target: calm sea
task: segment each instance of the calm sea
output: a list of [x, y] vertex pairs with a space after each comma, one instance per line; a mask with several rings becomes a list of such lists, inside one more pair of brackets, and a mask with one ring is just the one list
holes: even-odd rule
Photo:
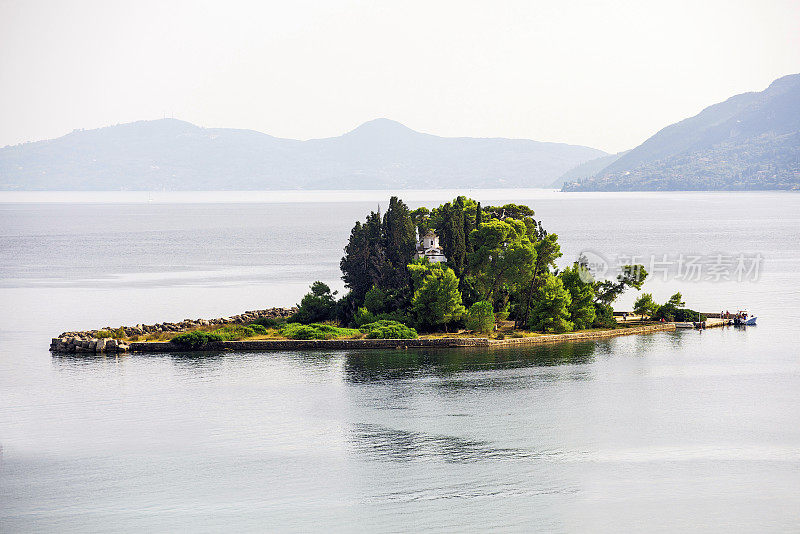
[[[0, 532], [313, 531], [798, 532], [800, 522], [800, 198], [797, 193], [747, 193], [569, 194], [534, 190], [464, 191], [485, 204], [513, 201], [532, 205], [548, 230], [559, 234], [566, 266], [583, 251], [601, 264], [637, 260], [655, 271], [645, 288], [661, 302], [680, 289], [690, 307], [706, 311], [746, 308], [760, 317], [757, 328], [681, 332], [511, 350], [185, 354], [58, 357], [47, 352], [50, 338], [64, 330], [231, 315], [245, 310], [296, 303], [312, 280], [323, 280], [340, 289], [338, 262], [353, 222], [389, 200], [387, 192], [179, 193], [0, 193]], [[411, 191], [400, 194], [413, 206], [435, 206], [456, 192]], [[618, 307], [631, 306], [632, 293]]]

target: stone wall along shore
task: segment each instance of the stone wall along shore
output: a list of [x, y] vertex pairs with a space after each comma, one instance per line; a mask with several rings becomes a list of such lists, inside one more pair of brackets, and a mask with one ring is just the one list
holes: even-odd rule
[[662, 323], [636, 327], [545, 335], [517, 338], [506, 338], [501, 340], [485, 338], [456, 338], [386, 339], [297, 340], [255, 340], [227, 341], [210, 343], [200, 348], [183, 347], [167, 342], [133, 342], [130, 347], [130, 352], [155, 353], [164, 353], [204, 351], [241, 351], [338, 350], [385, 349], [483, 347], [488, 348], [519, 347], [573, 341], [583, 341], [635, 334], [644, 334], [675, 330], [675, 323]]
[[[50, 350], [54, 352], [70, 353], [118, 352], [130, 350], [130, 345], [123, 338], [168, 332], [176, 334], [197, 329], [201, 327], [214, 326], [220, 327], [235, 324], [248, 324], [263, 318], [286, 318], [296, 313], [297, 308], [271, 308], [267, 309], [247, 311], [241, 314], [228, 317], [212, 319], [187, 319], [176, 323], [166, 322], [149, 325], [145, 324], [138, 324], [134, 326], [106, 327], [100, 329], [83, 331], [65, 332], [52, 339]], [[102, 335], [109, 333], [113, 336], [109, 337]]]

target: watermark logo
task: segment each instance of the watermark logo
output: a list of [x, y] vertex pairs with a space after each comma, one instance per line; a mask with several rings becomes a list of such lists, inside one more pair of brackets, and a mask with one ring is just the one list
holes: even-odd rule
[[691, 254], [680, 253], [672, 254], [632, 255], [628, 254], [606, 255], [597, 251], [588, 249], [581, 252], [576, 261], [581, 279], [585, 284], [597, 280], [612, 279], [619, 275], [630, 275], [637, 280], [641, 277], [637, 267], [633, 267], [633, 271], [625, 266], [642, 266], [647, 272], [649, 278], [665, 280], [674, 279], [686, 282], [758, 281], [763, 268], [764, 258], [761, 253], [727, 253]]
[[579, 276], [583, 283], [590, 283], [599, 280], [605, 279], [611, 268], [611, 261], [604, 255], [596, 250], [587, 249], [580, 253], [577, 260]]

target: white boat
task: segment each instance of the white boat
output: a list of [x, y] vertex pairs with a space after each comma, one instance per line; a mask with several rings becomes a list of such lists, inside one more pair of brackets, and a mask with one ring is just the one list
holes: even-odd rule
[[739, 310], [734, 319], [734, 325], [747, 326], [752, 326], [756, 325], [757, 316], [751, 316], [744, 310]]

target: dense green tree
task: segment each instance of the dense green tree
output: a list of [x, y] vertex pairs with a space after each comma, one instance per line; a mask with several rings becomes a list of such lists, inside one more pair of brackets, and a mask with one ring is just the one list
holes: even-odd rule
[[394, 196], [390, 198], [389, 206], [383, 218], [382, 224], [383, 246], [389, 269], [386, 270], [384, 283], [387, 288], [395, 289], [407, 286], [409, 281], [406, 266], [411, 260], [416, 249], [415, 227], [410, 210], [398, 197]]
[[446, 330], [449, 323], [460, 320], [466, 312], [462, 302], [461, 294], [458, 289], [459, 281], [452, 269], [441, 264], [433, 264], [420, 261], [412, 263], [408, 267], [415, 285], [415, 290], [412, 300], [412, 308], [417, 324], [421, 328], [437, 328], [443, 326]]
[[334, 297], [336, 292], [331, 293], [330, 287], [326, 284], [320, 281], [315, 281], [311, 286], [311, 291], [303, 297], [298, 307], [298, 311], [294, 318], [298, 322], [306, 324], [334, 319], [336, 314], [336, 301]]
[[461, 276], [464, 270], [466, 259], [466, 249], [464, 231], [464, 224], [463, 209], [457, 204], [447, 203], [434, 210], [433, 218], [436, 226], [436, 232], [439, 237], [439, 242], [443, 252], [447, 259], [447, 263], [455, 272], [457, 276]]
[[465, 252], [463, 263], [461, 267], [461, 272], [456, 273], [459, 277], [463, 277], [466, 273], [466, 269], [468, 265], [468, 255], [473, 252], [474, 248], [470, 236], [471, 232], [475, 226], [474, 219], [476, 217], [477, 205], [474, 210], [467, 204], [468, 200], [466, 197], [458, 196], [455, 202], [455, 208], [461, 211], [461, 217], [462, 227], [461, 234], [463, 235]]
[[592, 327], [599, 328], [613, 329], [618, 327], [618, 324], [614, 315], [614, 311], [612, 306], [598, 303], [594, 303], [595, 318], [592, 324]]
[[431, 224], [431, 211], [425, 207], [419, 207], [411, 212], [412, 220], [418, 231], [420, 236], [424, 235], [428, 231], [432, 229]]
[[458, 277], [462, 278], [467, 272], [469, 264], [467, 256], [473, 250], [474, 246], [470, 239], [470, 233], [475, 226], [477, 205], [474, 200], [459, 195], [451, 202], [446, 203], [432, 210], [430, 217], [430, 224], [436, 231], [444, 254], [448, 259], [447, 263], [455, 272]]
[[594, 303], [595, 294], [594, 283], [590, 273], [580, 263], [575, 263], [573, 266], [562, 271], [559, 275], [565, 288], [570, 293], [571, 303], [569, 307], [570, 321], [573, 322], [575, 330], [580, 330], [590, 328], [594, 322], [596, 317], [596, 313]]
[[375, 314], [385, 312], [389, 298], [387, 292], [374, 285], [365, 295], [363, 304], [366, 309]]
[[356, 295], [360, 294], [362, 297], [372, 285], [372, 278], [370, 275], [370, 266], [372, 262], [370, 255], [370, 249], [366, 227], [357, 221], [352, 229], [348, 243], [345, 248], [345, 255], [340, 262], [340, 267], [343, 274], [342, 277], [347, 287]]
[[522, 220], [527, 217], [533, 217], [535, 213], [529, 206], [510, 203], [502, 206], [488, 206], [483, 210], [488, 213], [493, 217], [503, 221], [508, 218]]
[[[644, 270], [631, 265], [613, 282], [581, 282], [576, 265], [552, 280], [557, 258], [561, 256], [558, 236], [545, 232], [530, 207], [514, 204], [485, 208], [471, 199], [461, 196], [431, 210], [422, 207], [411, 212], [402, 201], [393, 196], [383, 219], [378, 213], [371, 213], [363, 223], [355, 223], [341, 263], [343, 279], [350, 291], [337, 305], [337, 315], [343, 323], [351, 323], [357, 313], [360, 321], [370, 314], [376, 319], [391, 319], [406, 321], [413, 316], [423, 328], [436, 328], [452, 322], [465, 313], [464, 307], [486, 300], [491, 306], [496, 320], [512, 315], [518, 327], [533, 325], [549, 331], [587, 327], [607, 320], [611, 312], [610, 303], [627, 287], [639, 287]], [[417, 262], [406, 268], [415, 250], [415, 231], [425, 232], [432, 229], [437, 233], [447, 261], [446, 266]], [[561, 315], [557, 304], [569, 300], [566, 318]], [[556, 313], [547, 318], [546, 313], [555, 309]]]
[[633, 311], [644, 319], [645, 315], [653, 314], [657, 310], [658, 306], [655, 302], [651, 293], [644, 293], [635, 301]]
[[535, 242], [541, 239], [545, 234], [544, 230], [542, 229], [541, 224], [534, 219], [534, 210], [527, 206], [514, 204], [507, 204], [502, 206], [489, 206], [483, 209], [483, 221], [487, 220], [487, 217], [501, 220], [514, 219], [521, 221], [525, 224], [529, 240]]
[[524, 222], [513, 219], [493, 219], [481, 224], [479, 229], [473, 231], [471, 236], [475, 250], [470, 256], [470, 272], [475, 276], [475, 285], [485, 300], [489, 300], [497, 305], [500, 295], [513, 293], [529, 281], [536, 261], [536, 252], [534, 244], [530, 242], [526, 235]]
[[492, 303], [488, 301], [480, 301], [470, 305], [467, 315], [466, 325], [467, 329], [483, 333], [487, 333], [493, 330], [495, 323], [495, 316]]
[[357, 222], [353, 228], [340, 265], [346, 286], [351, 290], [355, 303], [361, 303], [369, 289], [375, 286], [390, 290], [399, 290], [408, 287], [409, 281], [406, 266], [413, 256], [416, 244], [414, 222], [406, 205], [396, 197], [391, 197], [387, 212], [383, 218], [376, 212], [370, 213], [364, 223]]
[[554, 269], [556, 260], [562, 256], [557, 234], [545, 234], [542, 238], [535, 242], [534, 247], [536, 253], [536, 257], [532, 273], [526, 285], [521, 288], [519, 293], [518, 304], [520, 311], [517, 315], [515, 326], [520, 327], [526, 326], [529, 322], [530, 311], [533, 299], [546, 280], [552, 269]]
[[561, 279], [549, 273], [536, 295], [534, 304], [531, 310], [528, 327], [532, 330], [560, 333], [571, 331], [574, 326], [570, 319], [569, 308], [571, 304], [570, 293], [564, 287]]
[[383, 285], [389, 267], [382, 236], [382, 225], [380, 217], [377, 213], [371, 212], [364, 223], [357, 222], [352, 230], [348, 243], [345, 248], [345, 254], [340, 263], [340, 267], [343, 274], [342, 279], [353, 294], [353, 300], [360, 302], [368, 290], [375, 285]]

